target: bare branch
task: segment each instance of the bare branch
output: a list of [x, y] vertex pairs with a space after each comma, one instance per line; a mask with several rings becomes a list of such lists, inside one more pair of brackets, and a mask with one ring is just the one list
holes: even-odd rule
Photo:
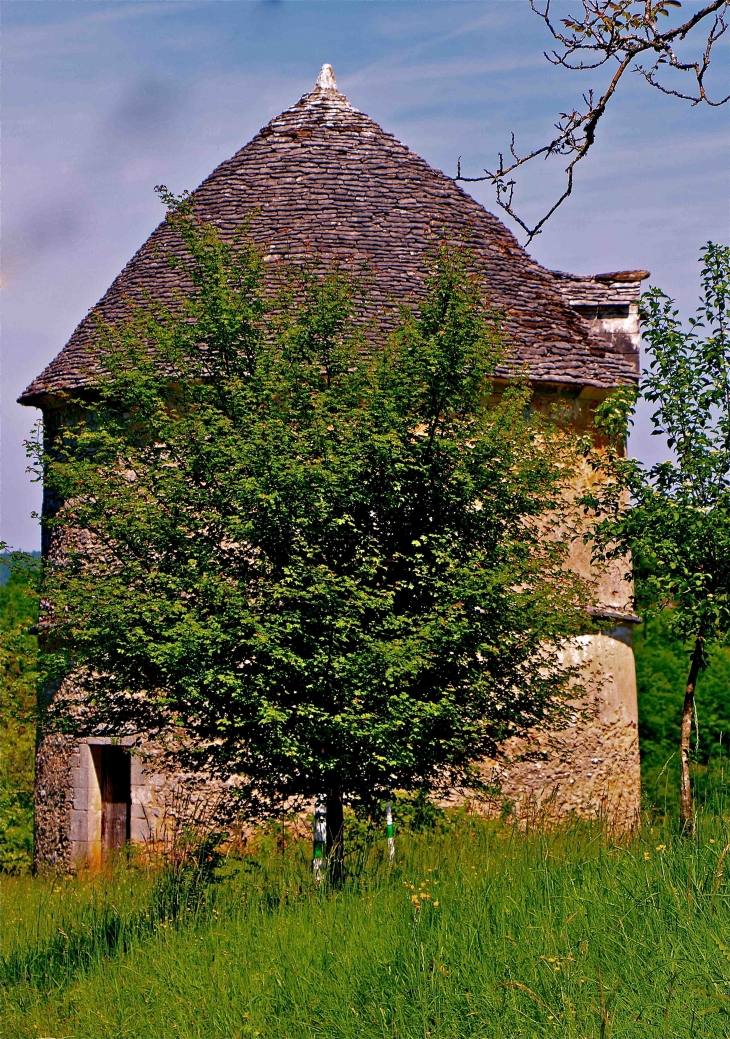
[[[726, 31], [730, 0], [713, 0], [682, 23], [664, 32], [659, 28], [661, 18], [669, 15], [668, 8], [678, 9], [682, 6], [679, 0], [582, 0], [583, 18], [560, 18], [561, 29], [551, 16], [551, 0], [529, 0], [531, 8], [545, 23], [553, 38], [562, 47], [545, 54], [547, 61], [572, 71], [592, 70], [616, 61], [616, 67], [608, 85], [596, 101], [592, 90], [583, 96], [584, 109], [562, 114], [555, 126], [559, 134], [551, 142], [522, 156], [517, 154], [513, 133], [510, 146], [511, 161], [506, 166], [501, 152], [497, 171], [484, 170], [484, 176], [468, 177], [462, 175], [460, 158], [457, 164], [456, 180], [466, 182], [491, 182], [495, 188], [497, 204], [527, 233], [527, 244], [541, 231], [545, 223], [572, 192], [575, 168], [594, 145], [597, 126], [626, 72], [635, 70], [652, 86], [664, 93], [697, 105], [703, 103], [715, 108], [730, 101], [730, 95], [714, 101], [707, 93], [705, 80], [711, 61], [712, 48]], [[565, 190], [542, 218], [531, 228], [516, 213], [513, 205], [516, 183], [510, 174], [541, 155], [546, 159], [556, 156], [568, 156], [570, 160], [564, 170], [566, 181]], [[701, 57], [692, 61], [681, 60], [675, 50], [675, 43], [684, 41], [697, 25], [712, 17], [713, 21]], [[692, 77], [694, 88], [692, 92], [676, 89], [659, 81], [656, 76], [665, 68]], [[650, 53], [654, 60], [650, 66], [638, 64], [637, 57]]]

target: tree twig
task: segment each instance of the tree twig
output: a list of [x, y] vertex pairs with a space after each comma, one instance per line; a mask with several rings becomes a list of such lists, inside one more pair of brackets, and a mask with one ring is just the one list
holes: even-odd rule
[[[680, 0], [616, 0], [583, 0], [583, 18], [561, 18], [562, 29], [551, 18], [551, 0], [529, 0], [531, 8], [544, 22], [560, 48], [544, 53], [547, 61], [572, 71], [587, 71], [614, 62], [617, 66], [609, 83], [597, 99], [592, 90], [583, 95], [583, 108], [561, 114], [555, 127], [559, 133], [550, 142], [523, 155], [518, 154], [513, 133], [510, 145], [511, 160], [505, 164], [503, 152], [495, 171], [484, 169], [483, 175], [472, 177], [462, 175], [460, 157], [457, 163], [456, 182], [490, 182], [495, 188], [497, 204], [526, 232], [528, 245], [572, 192], [575, 168], [595, 144], [597, 126], [627, 71], [636, 71], [652, 86], [665, 94], [689, 101], [694, 106], [703, 103], [717, 108], [730, 100], [730, 94], [714, 101], [708, 94], [705, 83], [713, 46], [726, 32], [730, 0], [713, 0], [680, 24], [664, 32], [659, 27], [662, 16], [669, 16], [668, 8], [681, 8]], [[538, 157], [568, 156], [570, 160], [564, 169], [566, 187], [544, 216], [531, 226], [514, 209], [516, 182], [510, 174]], [[682, 61], [674, 48], [686, 40], [698, 24], [710, 18], [712, 22], [701, 57], [692, 61]], [[693, 92], [676, 89], [657, 78], [662, 67], [693, 77]], [[639, 64], [637, 59], [646, 53], [654, 59], [650, 66]]]

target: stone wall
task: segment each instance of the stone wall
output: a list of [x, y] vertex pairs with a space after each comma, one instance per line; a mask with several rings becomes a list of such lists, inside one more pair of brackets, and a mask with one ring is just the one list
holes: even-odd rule
[[128, 749], [130, 756], [130, 789], [129, 842], [145, 853], [153, 855], [168, 851], [183, 833], [187, 824], [199, 829], [220, 829], [229, 803], [225, 789], [230, 785], [204, 776], [174, 771], [163, 760], [157, 747], [143, 737], [124, 737], [118, 740], [96, 736], [77, 740], [49, 731], [40, 741], [36, 761], [35, 862], [37, 868], [47, 866], [71, 872], [83, 867], [98, 868], [103, 861], [102, 830], [102, 796], [99, 771], [94, 759], [94, 749], [116, 744]]
[[586, 696], [573, 704], [574, 709], [565, 726], [548, 731], [535, 731], [526, 738], [510, 740], [501, 747], [498, 757], [480, 762], [480, 774], [488, 792], [452, 791], [446, 803], [456, 803], [469, 797], [477, 810], [491, 816], [511, 816], [522, 822], [555, 822], [571, 816], [599, 820], [614, 831], [629, 832], [638, 822], [641, 795], [636, 684], [633, 652], [628, 628], [617, 628], [613, 635], [587, 635], [577, 638], [567, 655], [569, 663], [582, 665]]
[[[490, 793], [465, 790], [453, 790], [443, 802], [452, 806], [469, 799], [477, 810], [488, 816], [508, 815], [521, 823], [558, 821], [570, 816], [598, 819], [614, 830], [629, 831], [637, 822], [640, 805], [640, 783], [636, 688], [633, 653], [628, 628], [619, 628], [611, 635], [587, 635], [577, 638], [566, 655], [568, 663], [582, 666], [586, 696], [576, 703], [565, 727], [506, 742], [497, 758], [480, 762], [480, 773]], [[36, 816], [36, 862], [70, 870], [85, 866], [97, 867], [101, 862], [101, 797], [91, 746], [110, 744], [110, 739], [98, 738], [76, 741], [52, 733], [42, 741], [38, 750]], [[157, 850], [167, 843], [181, 811], [195, 813], [195, 799], [181, 799], [180, 791], [197, 784], [199, 800], [214, 793], [217, 785], [161, 770], [149, 745], [126, 738], [120, 741], [131, 752], [131, 843]]]
[[[99, 867], [102, 860], [102, 798], [98, 774], [92, 755], [92, 747], [111, 745], [112, 738], [94, 737], [78, 740], [51, 731], [40, 740], [36, 762], [35, 854], [36, 867], [47, 865], [64, 870], [73, 870], [82, 866]], [[176, 776], [155, 769], [154, 757], [139, 747], [144, 745], [129, 736], [115, 742], [130, 750], [130, 840], [134, 844], [152, 847], [163, 839], [162, 834], [177, 785]]]
[[71, 847], [70, 819], [73, 801], [71, 778], [77, 747], [71, 738], [55, 733], [48, 733], [39, 741], [36, 757], [35, 801], [35, 866], [67, 867], [70, 863]]

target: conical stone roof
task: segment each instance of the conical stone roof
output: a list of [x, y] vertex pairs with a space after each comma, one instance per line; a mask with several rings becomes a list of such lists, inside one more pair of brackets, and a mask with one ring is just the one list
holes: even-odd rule
[[[266, 259], [296, 261], [312, 255], [348, 263], [367, 262], [375, 273], [372, 306], [381, 311], [397, 302], [416, 302], [424, 290], [427, 253], [438, 236], [468, 235], [469, 244], [484, 266], [489, 302], [503, 312], [514, 353], [499, 373], [507, 377], [516, 365], [527, 364], [535, 383], [609, 387], [636, 381], [636, 367], [603, 339], [591, 334], [577, 313], [562, 299], [556, 278], [527, 254], [506, 227], [443, 173], [435, 169], [358, 110], [337, 89], [326, 65], [315, 89], [268, 124], [234, 156], [221, 164], [194, 192], [197, 212], [230, 238], [253, 211], [250, 234], [265, 247]], [[21, 403], [50, 406], [56, 393], [79, 390], [95, 380], [94, 316], [106, 321], [122, 319], [130, 299], [141, 299], [144, 293], [170, 300], [181, 276], [170, 268], [164, 254], [180, 250], [175, 231], [163, 221], [126, 266], [94, 309], [83, 319], [64, 348], [19, 398]]]

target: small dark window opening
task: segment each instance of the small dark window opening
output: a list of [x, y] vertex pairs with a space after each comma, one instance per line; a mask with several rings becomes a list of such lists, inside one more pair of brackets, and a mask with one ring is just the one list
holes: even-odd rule
[[584, 319], [588, 320], [616, 318], [622, 318], [624, 319], [629, 317], [629, 305], [606, 305], [602, 306], [594, 305], [582, 305], [578, 304], [573, 307]]
[[130, 838], [131, 792], [131, 760], [129, 752], [122, 747], [109, 745], [91, 747], [102, 803], [101, 830], [102, 855], [123, 848]]

